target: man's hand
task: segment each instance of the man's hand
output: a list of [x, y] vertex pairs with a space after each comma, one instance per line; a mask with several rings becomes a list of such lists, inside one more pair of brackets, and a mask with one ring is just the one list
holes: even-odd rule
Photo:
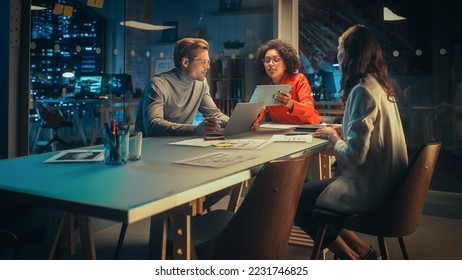
[[220, 128], [220, 123], [222, 122], [218, 119], [213, 117], [207, 117], [197, 126], [196, 131], [196, 135], [202, 136], [209, 133], [215, 133], [219, 132]]

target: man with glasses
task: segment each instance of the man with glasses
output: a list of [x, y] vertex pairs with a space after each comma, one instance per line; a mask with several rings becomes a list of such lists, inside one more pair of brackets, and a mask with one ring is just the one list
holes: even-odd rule
[[[174, 53], [174, 60], [175, 68], [171, 70], [154, 76], [146, 86], [142, 95], [136, 121], [135, 129], [142, 132], [144, 136], [191, 136], [196, 135], [200, 136], [210, 133], [217, 133], [220, 128], [220, 123], [224, 125], [228, 122], [229, 117], [222, 113], [217, 107], [210, 94], [210, 89], [206, 79], [206, 74], [210, 66], [210, 60], [208, 52], [209, 46], [207, 41], [197, 38], [185, 38], [176, 42]], [[160, 258], [162, 249], [162, 237], [163, 223], [166, 213], [151, 217], [150, 229], [150, 258]], [[229, 193], [230, 187], [207, 196], [203, 205], [204, 209], [209, 208]], [[174, 211], [178, 213], [190, 213], [190, 206], [187, 204], [176, 207]], [[198, 111], [203, 114], [204, 120], [198, 125], [192, 124]]]
[[[218, 132], [221, 124], [225, 125], [229, 118], [218, 109], [210, 94], [210, 88], [206, 79], [206, 72], [210, 68], [209, 47], [208, 42], [199, 38], [185, 38], [176, 42], [174, 53], [174, 60], [175, 68], [155, 76], [150, 80], [142, 95], [137, 116], [135, 129], [142, 132], [144, 136], [175, 136], [196, 135], [200, 136], [210, 133]], [[198, 111], [203, 114], [204, 120], [198, 125], [192, 124]]]

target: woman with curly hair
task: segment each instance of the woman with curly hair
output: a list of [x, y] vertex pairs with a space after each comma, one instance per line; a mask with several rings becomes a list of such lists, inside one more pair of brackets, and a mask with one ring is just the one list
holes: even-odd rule
[[301, 62], [297, 52], [290, 43], [277, 39], [273, 39], [259, 47], [256, 56], [257, 69], [261, 74], [270, 78], [268, 85], [290, 84], [292, 86], [289, 92], [285, 92], [281, 91], [273, 97], [282, 104], [279, 106], [273, 106], [263, 107], [259, 116], [253, 126], [254, 130], [258, 130], [260, 122], [264, 120], [267, 111], [272, 122], [280, 123], [299, 124], [320, 124], [320, 114], [315, 110], [310, 86], [305, 76], [297, 71], [301, 68]]

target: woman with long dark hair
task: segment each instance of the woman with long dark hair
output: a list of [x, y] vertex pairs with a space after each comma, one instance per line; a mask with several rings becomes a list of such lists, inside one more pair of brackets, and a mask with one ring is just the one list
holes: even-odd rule
[[[317, 226], [311, 219], [312, 209], [319, 207], [350, 214], [372, 211], [382, 205], [393, 193], [408, 166], [407, 149], [401, 121], [394, 94], [389, 82], [386, 65], [379, 42], [370, 30], [361, 24], [351, 27], [339, 38], [338, 53], [339, 68], [342, 74], [341, 85], [343, 93], [342, 97], [345, 107], [342, 127], [327, 126], [317, 130], [312, 136], [327, 139], [333, 144], [340, 175], [332, 179], [306, 184], [302, 194], [295, 223], [314, 238], [316, 234]], [[323, 246], [327, 247], [341, 259], [376, 259], [376, 252], [359, 239], [354, 232], [329, 226]]]

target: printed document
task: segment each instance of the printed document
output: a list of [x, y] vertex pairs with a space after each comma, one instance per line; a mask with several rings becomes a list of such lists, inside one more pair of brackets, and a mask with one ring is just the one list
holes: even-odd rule
[[234, 164], [251, 159], [257, 157], [257, 155], [244, 155], [236, 153], [220, 152], [212, 153], [196, 157], [186, 159], [177, 161], [175, 163], [191, 165], [197, 166], [218, 168], [223, 167]]
[[312, 135], [308, 134], [300, 135], [282, 135], [276, 134], [278, 135], [273, 135], [270, 141], [277, 142], [302, 142], [311, 143], [313, 139]]
[[94, 162], [103, 161], [104, 157], [104, 150], [87, 150], [75, 149], [73, 150], [65, 150], [44, 161], [48, 163], [69, 162]]

